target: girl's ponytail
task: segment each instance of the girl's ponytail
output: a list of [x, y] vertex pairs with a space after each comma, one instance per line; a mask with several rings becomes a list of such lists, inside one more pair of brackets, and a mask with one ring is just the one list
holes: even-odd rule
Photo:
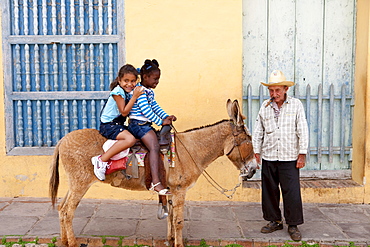
[[110, 87], [110, 91], [112, 91], [118, 84], [119, 86], [119, 80], [117, 76], [113, 81], [112, 83], [111, 81]]

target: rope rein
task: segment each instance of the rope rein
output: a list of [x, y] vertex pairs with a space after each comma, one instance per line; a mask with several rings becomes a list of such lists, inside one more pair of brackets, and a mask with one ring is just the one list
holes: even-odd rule
[[[189, 152], [188, 150], [179, 137], [177, 135], [177, 138], [184, 148], [199, 171], [210, 184], [217, 190], [222, 194], [226, 196], [228, 199], [232, 199], [234, 194], [236, 193], [236, 189], [241, 186], [241, 182], [240, 182], [232, 189], [226, 189], [216, 182], [212, 177], [204, 168], [203, 172], [202, 170]], [[171, 126], [174, 130], [175, 134], [179, 133], [178, 132], [175, 127], [171, 124]], [[227, 194], [228, 192], [232, 192], [231, 194]], [[239, 152], [240, 154], [240, 149]]]

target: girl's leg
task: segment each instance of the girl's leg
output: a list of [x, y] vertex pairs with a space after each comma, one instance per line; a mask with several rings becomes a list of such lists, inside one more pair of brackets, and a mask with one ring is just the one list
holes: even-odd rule
[[[159, 182], [160, 182], [158, 171], [159, 157], [159, 146], [157, 136], [153, 130], [151, 130], [142, 137], [142, 141], [149, 151], [149, 160], [151, 169], [152, 179], [152, 183], [155, 184]], [[160, 184], [155, 187], [155, 191], [159, 191], [163, 189], [165, 189], [163, 185], [161, 184]]]
[[117, 140], [117, 142], [113, 145], [100, 157], [101, 161], [106, 162], [112, 157], [122, 151], [134, 145], [136, 141], [136, 139], [128, 130], [124, 130], [118, 134], [116, 138]]

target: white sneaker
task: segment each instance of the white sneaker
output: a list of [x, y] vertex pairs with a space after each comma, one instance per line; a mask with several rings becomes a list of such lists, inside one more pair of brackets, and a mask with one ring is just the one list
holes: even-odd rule
[[94, 167], [94, 173], [97, 178], [102, 181], [106, 180], [105, 179], [105, 174], [108, 164], [108, 162], [104, 162], [100, 160], [101, 155], [99, 155], [91, 158], [92, 163]]

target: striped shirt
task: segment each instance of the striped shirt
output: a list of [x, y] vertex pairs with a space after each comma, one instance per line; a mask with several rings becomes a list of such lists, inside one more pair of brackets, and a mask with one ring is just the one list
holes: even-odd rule
[[[135, 102], [130, 113], [129, 118], [132, 119], [147, 121], [152, 122], [159, 126], [162, 125], [162, 119], [164, 119], [169, 116], [158, 104], [155, 100], [154, 95], [154, 90], [150, 89], [144, 87], [144, 89], [145, 93], [141, 94]], [[142, 86], [139, 82], [136, 86]]]
[[308, 144], [308, 127], [303, 106], [300, 100], [289, 96], [288, 95], [286, 100], [281, 107], [279, 114], [275, 114], [273, 103], [269, 103], [269, 100], [264, 101], [257, 117], [252, 139], [254, 152], [261, 154], [262, 159], [270, 161], [292, 161], [297, 160], [299, 154], [307, 154]]

